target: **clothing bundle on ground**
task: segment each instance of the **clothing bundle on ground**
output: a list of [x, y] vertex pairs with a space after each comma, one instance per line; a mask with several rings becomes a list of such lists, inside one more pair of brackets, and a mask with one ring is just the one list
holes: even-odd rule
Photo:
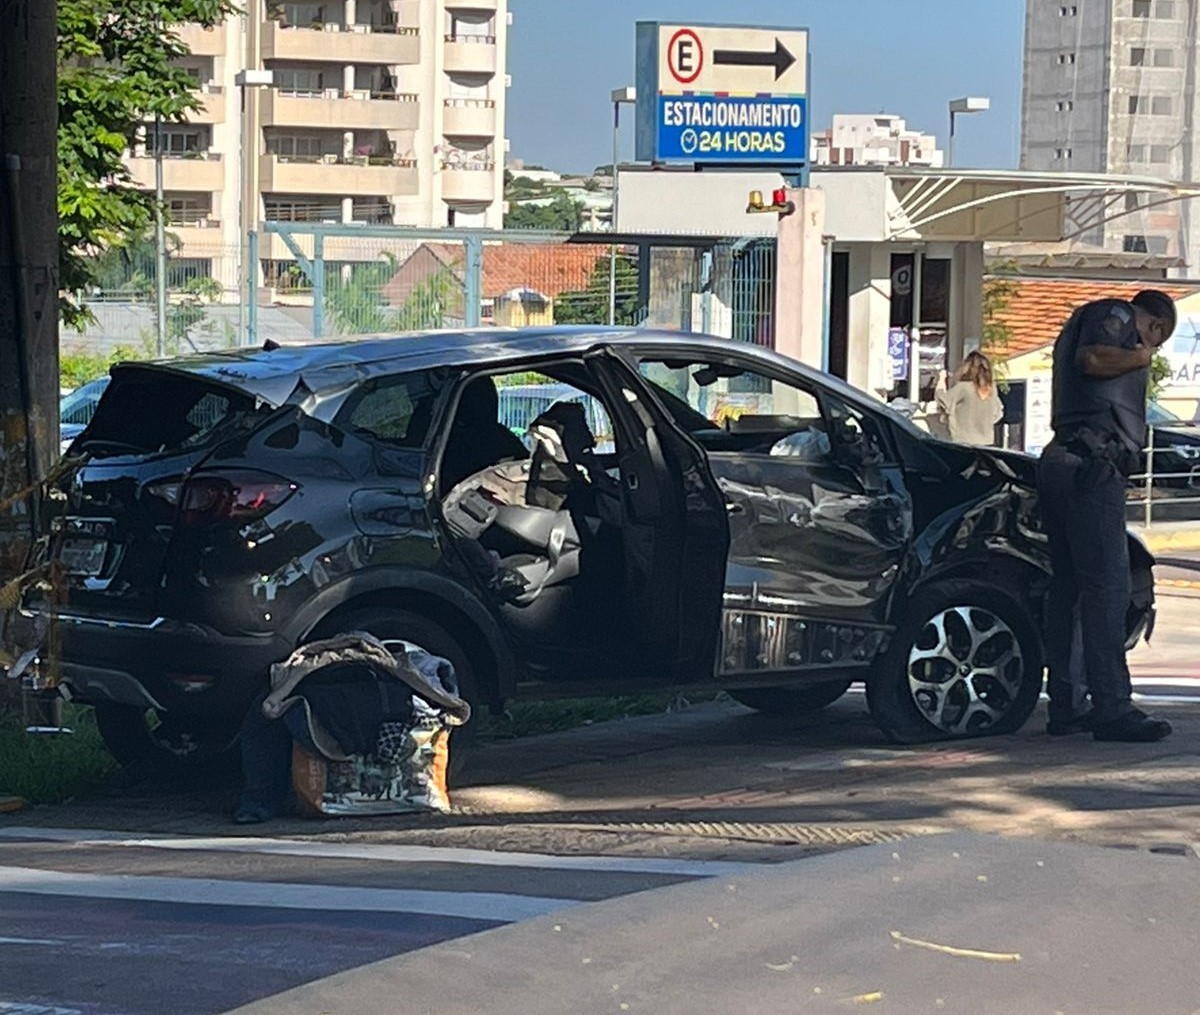
[[292, 790], [301, 813], [320, 815], [386, 814], [420, 810], [449, 810], [446, 776], [450, 730], [470, 719], [470, 708], [459, 695], [453, 665], [414, 646], [395, 644], [396, 652], [369, 634], [355, 633], [305, 645], [271, 670], [270, 690], [254, 704], [242, 729], [242, 749], [245, 789], [235, 820], [244, 823], [266, 820], [282, 810]]

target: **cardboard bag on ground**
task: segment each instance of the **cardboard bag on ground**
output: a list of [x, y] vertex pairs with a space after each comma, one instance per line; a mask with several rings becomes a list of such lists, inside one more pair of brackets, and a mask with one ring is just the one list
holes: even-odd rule
[[[459, 697], [451, 663], [409, 645], [398, 655], [371, 635], [352, 634], [304, 646], [282, 663], [271, 668], [271, 693], [263, 704], [264, 714], [276, 719], [292, 708], [303, 708], [311, 747], [297, 742], [293, 747], [292, 784], [299, 812], [312, 816], [383, 815], [425, 810], [448, 811], [450, 806], [447, 784], [450, 731], [470, 719], [470, 707]], [[322, 726], [303, 694], [303, 680], [323, 669], [357, 663], [370, 668], [382, 679], [399, 679], [414, 691], [412, 718], [405, 723], [388, 723], [379, 739], [387, 760], [377, 756], [347, 755]]]

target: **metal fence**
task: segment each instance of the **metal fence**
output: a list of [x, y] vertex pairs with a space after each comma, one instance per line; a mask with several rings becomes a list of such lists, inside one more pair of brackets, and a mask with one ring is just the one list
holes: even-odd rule
[[[285, 343], [441, 328], [538, 326], [550, 324], [614, 325], [701, 332], [772, 347], [774, 342], [775, 241], [758, 239], [715, 241], [689, 236], [659, 237], [612, 245], [603, 233], [574, 235], [515, 230], [417, 229], [374, 224], [273, 221], [251, 237], [251, 256], [258, 269], [252, 297], [238, 285], [241, 255], [237, 246], [205, 241], [196, 228], [169, 243], [167, 266], [167, 353], [173, 355], [273, 341]], [[94, 319], [82, 332], [63, 330], [63, 350], [129, 358], [154, 355], [156, 330], [153, 247], [105, 258], [96, 288], [83, 295]]]

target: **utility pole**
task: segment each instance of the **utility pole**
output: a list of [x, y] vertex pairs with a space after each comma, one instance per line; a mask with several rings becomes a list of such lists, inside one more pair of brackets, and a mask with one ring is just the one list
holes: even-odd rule
[[[58, 268], [56, 181], [56, 0], [0, 0], [0, 502], [30, 487], [44, 475], [57, 457], [59, 380], [58, 345]], [[0, 579], [20, 572], [30, 540], [33, 498], [0, 513]]]

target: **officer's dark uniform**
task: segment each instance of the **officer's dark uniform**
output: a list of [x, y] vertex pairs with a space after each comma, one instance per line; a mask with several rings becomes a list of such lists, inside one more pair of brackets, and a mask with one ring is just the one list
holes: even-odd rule
[[1145, 419], [1148, 367], [1108, 379], [1089, 378], [1076, 364], [1077, 351], [1090, 345], [1132, 349], [1140, 344], [1133, 305], [1116, 299], [1093, 302], [1079, 309], [1062, 330], [1054, 349], [1053, 420], [1055, 437], [1042, 456], [1037, 480], [1049, 537], [1054, 576], [1048, 605], [1047, 646], [1051, 722], [1068, 722], [1087, 711], [1086, 695], [1090, 689], [1094, 721], [1106, 724], [1132, 710], [1130, 677], [1125, 656], [1126, 616], [1131, 593], [1125, 513], [1127, 479], [1138, 467], [1147, 432]]

